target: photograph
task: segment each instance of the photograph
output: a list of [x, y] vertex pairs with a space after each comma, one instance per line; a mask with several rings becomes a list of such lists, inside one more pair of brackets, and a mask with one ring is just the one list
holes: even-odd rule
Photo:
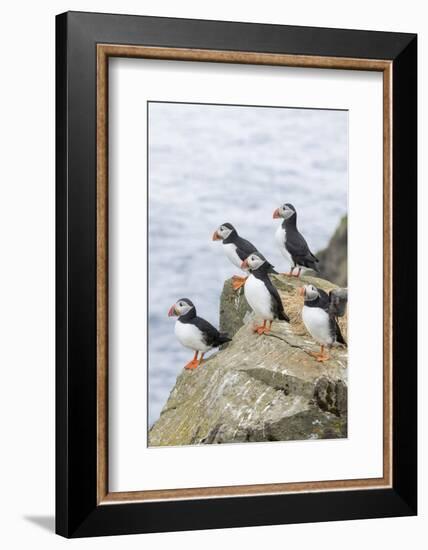
[[340, 2], [202, 2], [198, 1], [9, 2], [2, 5], [3, 73], [1, 125], [4, 137], [0, 215], [2, 226], [1, 315], [1, 455], [0, 548], [7, 550], [136, 550], [224, 550], [260, 550], [269, 545], [302, 550], [330, 550], [333, 544], [359, 550], [378, 544], [389, 550], [418, 550], [428, 545], [428, 475], [421, 475], [427, 446], [425, 352], [424, 323], [428, 306], [424, 280], [428, 199], [424, 177], [418, 178], [427, 156], [419, 138], [428, 135], [428, 109], [419, 109], [428, 70], [428, 22], [422, 2]]
[[147, 107], [148, 267], [148, 447], [347, 438], [348, 348], [347, 313], [348, 309], [347, 252], [348, 212], [348, 110], [261, 105], [234, 105], [148, 101]]

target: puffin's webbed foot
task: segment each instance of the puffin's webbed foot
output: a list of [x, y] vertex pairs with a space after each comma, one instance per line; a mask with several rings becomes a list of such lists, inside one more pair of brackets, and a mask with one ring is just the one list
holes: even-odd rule
[[318, 358], [317, 356], [317, 361], [320, 362], [324, 362], [330, 359], [330, 356], [326, 353], [322, 354], [319, 354]]
[[232, 278], [232, 286], [233, 290], [237, 291], [238, 290], [245, 285], [245, 283], [248, 277], [243, 277], [236, 275], [235, 274]]
[[295, 267], [294, 267], [288, 272], [282, 273], [280, 274], [289, 277], [293, 277], [300, 278], [301, 268], [298, 268], [298, 270], [297, 274], [294, 274]]
[[271, 329], [272, 322], [271, 320], [268, 328], [266, 325], [266, 320], [265, 320], [262, 325], [254, 325], [253, 328], [253, 332], [254, 332], [260, 335], [269, 333]]
[[262, 335], [264, 333], [265, 329], [265, 327], [263, 325], [259, 326], [255, 325], [253, 328], [253, 332], [258, 333], [256, 334]]
[[198, 366], [202, 365], [203, 357], [204, 357], [204, 353], [202, 353], [199, 359], [197, 358], [198, 354], [198, 352], [196, 352], [194, 358], [187, 364], [186, 364], [184, 368], [188, 370], [193, 370], [197, 368]]
[[309, 351], [308, 354], [315, 358], [318, 362], [324, 362], [330, 359], [330, 355], [326, 352], [324, 350], [324, 346], [321, 346], [321, 348], [320, 352], [315, 352]]
[[[197, 368], [200, 362], [198, 359], [198, 351], [196, 351], [194, 356], [192, 360], [188, 363], [186, 364], [184, 368], [188, 370], [192, 370]], [[202, 355], [201, 358], [202, 360]]]
[[271, 330], [272, 325], [272, 321], [269, 321], [269, 326], [265, 326], [264, 330], [264, 334], [269, 334]]
[[188, 370], [192, 370], [197, 368], [199, 364], [199, 360], [195, 359], [197, 360], [193, 360], [186, 364], [184, 368]]

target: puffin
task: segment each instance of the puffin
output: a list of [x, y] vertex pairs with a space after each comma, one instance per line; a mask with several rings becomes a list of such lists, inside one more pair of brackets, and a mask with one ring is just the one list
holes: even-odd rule
[[[247, 301], [257, 316], [263, 318], [263, 324], [258, 326], [254, 325], [253, 330], [260, 335], [270, 333], [272, 322], [276, 319], [289, 322], [289, 318], [285, 312], [283, 306], [281, 299], [277, 290], [269, 278], [270, 266], [262, 254], [258, 252], [254, 252], [247, 257], [241, 264], [242, 269], [251, 271], [244, 288], [244, 293]], [[266, 325], [269, 320], [269, 327]]]
[[[248, 268], [243, 268], [242, 265], [243, 261], [252, 253], [257, 253], [256, 247], [250, 242], [240, 236], [232, 224], [227, 222], [219, 226], [216, 231], [214, 231], [212, 238], [213, 241], [221, 240], [223, 245], [223, 249], [226, 255], [233, 265], [242, 269], [248, 273]], [[235, 291], [239, 290], [245, 283], [248, 277], [233, 275], [232, 286]], [[265, 262], [269, 269], [269, 273], [277, 273], [269, 262]]]
[[347, 302], [347, 289], [334, 289], [327, 294], [325, 291], [313, 285], [306, 285], [298, 289], [298, 294], [304, 297], [304, 304], [302, 310], [302, 318], [305, 326], [312, 337], [321, 347], [320, 352], [309, 352], [309, 354], [314, 356], [320, 363], [329, 359], [329, 354], [325, 351], [325, 347], [330, 347], [335, 344], [347, 345], [338, 324], [337, 319], [345, 314]]
[[282, 254], [290, 264], [290, 272], [285, 274], [293, 277], [293, 271], [297, 266], [298, 270], [296, 277], [300, 276], [302, 268], [309, 268], [319, 273], [318, 265], [319, 260], [310, 250], [305, 239], [297, 228], [297, 213], [295, 208], [291, 203], [286, 203], [273, 211], [273, 219], [282, 218], [283, 222], [278, 228], [275, 235], [275, 239]]
[[[183, 367], [190, 370], [195, 369], [202, 363], [204, 354], [210, 350], [223, 344], [232, 341], [226, 333], [221, 333], [207, 321], [202, 318], [197, 316], [195, 307], [191, 300], [187, 298], [181, 298], [169, 308], [168, 317], [174, 316], [178, 318], [175, 324], [175, 334], [177, 338], [184, 347], [194, 350], [195, 354], [192, 360]], [[199, 351], [202, 354], [198, 360]]]

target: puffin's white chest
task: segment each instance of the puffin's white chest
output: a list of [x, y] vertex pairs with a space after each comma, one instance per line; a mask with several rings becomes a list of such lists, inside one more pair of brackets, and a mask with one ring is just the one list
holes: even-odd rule
[[328, 314], [322, 308], [304, 306], [302, 310], [302, 319], [308, 331], [314, 339], [316, 341], [321, 344], [326, 345], [331, 344], [333, 341], [330, 331], [329, 318]]
[[277, 229], [276, 233], [275, 234], [275, 241], [281, 253], [286, 260], [291, 264], [292, 264], [292, 260], [289, 253], [288, 252], [285, 247], [285, 243], [286, 235], [285, 229], [282, 226], [282, 224], [280, 224]]
[[273, 320], [272, 305], [272, 299], [271, 295], [263, 282], [251, 274], [247, 280], [244, 287], [244, 291], [247, 301], [256, 314], [264, 320]]
[[211, 349], [204, 341], [202, 332], [195, 326], [191, 324], [179, 322], [181, 320], [177, 320], [175, 324], [175, 334], [177, 338], [183, 346], [191, 349], [195, 351], [199, 351], [203, 352], [207, 351]]
[[225, 253], [227, 257], [231, 262], [231, 263], [240, 268], [241, 266], [242, 261], [238, 255], [236, 251], [236, 245], [232, 243], [227, 243], [229, 244], [223, 244], [223, 248]]

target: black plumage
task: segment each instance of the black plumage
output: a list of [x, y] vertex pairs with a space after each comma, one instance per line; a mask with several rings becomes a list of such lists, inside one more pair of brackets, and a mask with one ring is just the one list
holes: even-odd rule
[[[271, 296], [271, 303], [272, 313], [274, 318], [288, 322], [290, 322], [289, 316], [285, 313], [283, 305], [279, 294], [276, 288], [273, 284], [269, 277], [269, 273], [271, 273], [269, 267], [270, 265], [267, 261], [258, 268], [251, 271], [252, 275], [263, 282], [265, 286], [269, 292]], [[265, 259], [260, 253], [256, 254], [262, 259]]]
[[187, 303], [191, 308], [186, 314], [179, 317], [179, 321], [184, 324], [191, 324], [197, 327], [202, 332], [204, 343], [208, 346], [213, 347], [217, 347], [223, 344], [231, 341], [231, 340], [226, 333], [218, 331], [216, 328], [203, 318], [197, 316], [196, 309], [193, 303], [188, 298], [181, 298], [179, 301]]
[[285, 239], [284, 246], [290, 255], [295, 267], [300, 266], [309, 268], [317, 272], [319, 272], [318, 266], [319, 260], [310, 250], [308, 245], [304, 237], [299, 231], [297, 227], [297, 212], [292, 204], [285, 204], [288, 208], [294, 211], [294, 215], [283, 221], [282, 226], [285, 231]]
[[[250, 254], [255, 253], [260, 254], [255, 246], [249, 241], [241, 237], [236, 230], [232, 224], [227, 222], [221, 225], [231, 230], [230, 234], [227, 238], [223, 240], [223, 244], [234, 244], [236, 247], [236, 253], [243, 262]], [[273, 265], [266, 261], [266, 267], [269, 273], [277, 273]]]

